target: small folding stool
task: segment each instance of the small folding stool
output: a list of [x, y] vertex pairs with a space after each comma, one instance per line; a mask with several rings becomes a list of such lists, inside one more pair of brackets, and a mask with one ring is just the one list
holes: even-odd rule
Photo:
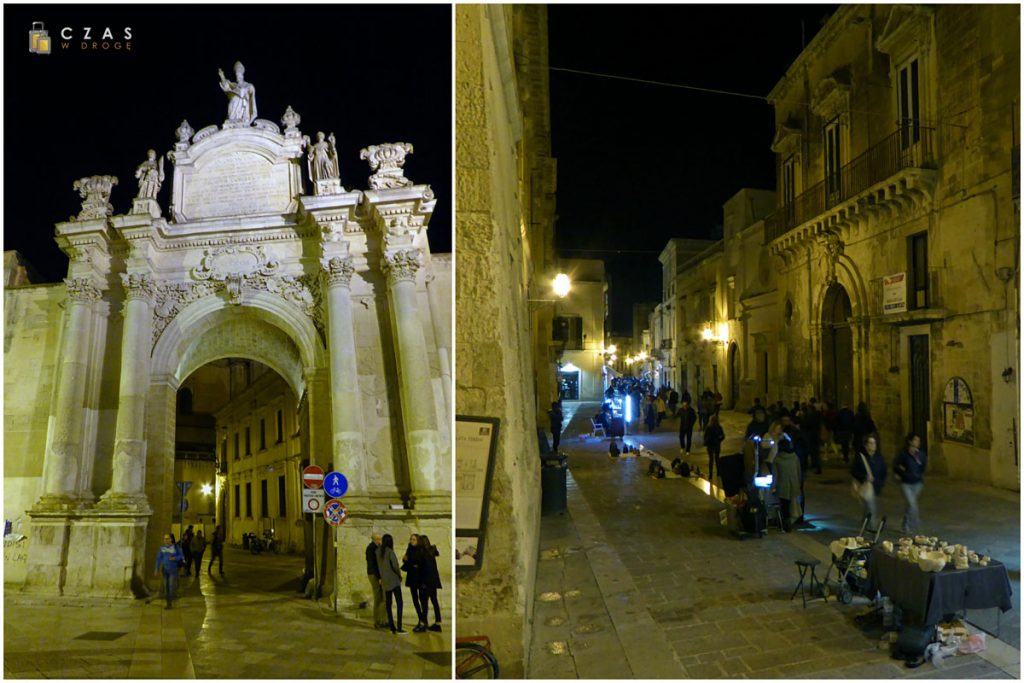
[[816, 578], [815, 568], [820, 564], [820, 560], [814, 559], [807, 560], [796, 560], [795, 563], [798, 568], [800, 576], [799, 582], [791, 597], [791, 601], [799, 591], [802, 598], [804, 608], [806, 608], [807, 596], [804, 590], [804, 584], [805, 578], [809, 578], [807, 591], [810, 593], [812, 600], [815, 596], [815, 585], [823, 598], [827, 603], [827, 596], [823, 589], [823, 584]]

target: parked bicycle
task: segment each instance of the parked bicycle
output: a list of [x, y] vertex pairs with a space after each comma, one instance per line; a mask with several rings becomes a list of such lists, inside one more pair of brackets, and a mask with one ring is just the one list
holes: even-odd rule
[[499, 666], [496, 658], [491, 650], [491, 643], [487, 635], [456, 638], [455, 679], [495, 679], [499, 678]]

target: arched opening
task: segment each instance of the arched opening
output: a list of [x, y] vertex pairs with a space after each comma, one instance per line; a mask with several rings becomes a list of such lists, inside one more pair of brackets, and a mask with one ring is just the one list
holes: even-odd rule
[[739, 403], [739, 378], [738, 355], [738, 345], [734, 342], [730, 344], [728, 362], [729, 364], [730, 408], [735, 410]]
[[[311, 320], [273, 299], [253, 296], [248, 305], [233, 306], [218, 298], [201, 299], [179, 313], [159, 338], [153, 350], [147, 425], [146, 494], [153, 511], [147, 535], [147, 557], [154, 557], [163, 533], [173, 529], [177, 538], [190, 523], [210, 540], [218, 524], [225, 540], [225, 572], [234, 586], [237, 579], [258, 591], [299, 589], [303, 575], [310, 576], [314, 566], [311, 517], [302, 514], [301, 468], [309, 463], [311, 453], [331, 454], [329, 403], [329, 388], [324, 378], [324, 349]], [[252, 555], [243, 545], [243, 536], [274, 537], [282, 554]], [[192, 416], [178, 414], [184, 390], [192, 395]], [[207, 548], [201, 578], [204, 583], [213, 549]], [[219, 562], [213, 566], [213, 581], [219, 581]], [[192, 590], [199, 591], [201, 583], [194, 580]]]
[[823, 400], [830, 401], [838, 407], [853, 405], [853, 340], [850, 320], [852, 309], [850, 298], [844, 287], [838, 283], [832, 283], [826, 292], [822, 309], [822, 379], [821, 396]]
[[[302, 423], [309, 416], [301, 409], [299, 397], [279, 373], [258, 361], [242, 357], [228, 357], [209, 361], [189, 374], [180, 385], [174, 422], [174, 515], [170, 527], [177, 539], [187, 532], [194, 538], [201, 534], [204, 540], [194, 543], [195, 552], [206, 544], [200, 567], [193, 561], [192, 579], [184, 579], [181, 591], [209, 593], [222, 585], [221, 576], [230, 576], [232, 589], [249, 588], [261, 591], [300, 590], [308, 537], [301, 509], [301, 462], [308, 457], [308, 426]], [[215, 561], [212, 546], [215, 533], [221, 536], [223, 555]], [[183, 393], [191, 398], [191, 413], [182, 413]], [[256, 550], [267, 553], [269, 557], [257, 557]]]

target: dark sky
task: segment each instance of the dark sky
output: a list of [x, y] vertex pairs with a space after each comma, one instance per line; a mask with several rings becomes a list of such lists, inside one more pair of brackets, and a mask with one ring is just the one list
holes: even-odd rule
[[[53, 242], [54, 224], [80, 211], [80, 200], [71, 183], [86, 175], [115, 175], [120, 179], [111, 196], [116, 213], [127, 213], [138, 188], [133, 173], [151, 146], [160, 154], [172, 149], [178, 124], [186, 117], [195, 130], [225, 120], [228, 100], [218, 85], [218, 67], [233, 81], [232, 67], [237, 59], [244, 63], [246, 80], [255, 84], [258, 116], [277, 123], [289, 104], [303, 117], [299, 129], [314, 138], [317, 130], [336, 133], [342, 182], [347, 189], [365, 189], [370, 170], [358, 150], [374, 143], [407, 141], [416, 147], [405, 164], [407, 178], [432, 186], [438, 199], [428, 232], [434, 252], [451, 251], [451, 5], [413, 6], [202, 5], [144, 6], [140, 4], [115, 6], [5, 5], [5, 175], [4, 250], [19, 249], [48, 282], [66, 275], [67, 261]], [[87, 25], [98, 39], [105, 26], [120, 40], [125, 26], [132, 27], [132, 50], [81, 51], [81, 38]], [[29, 31], [33, 21], [42, 21], [55, 43], [51, 55], [28, 53]], [[166, 217], [173, 165], [167, 164], [168, 177], [158, 197]], [[72, 50], [60, 50], [59, 31], [64, 26], [73, 28]]]
[[[774, 134], [774, 113], [766, 101], [552, 71], [550, 81], [553, 151], [558, 163], [557, 244], [565, 256], [604, 258], [612, 285], [613, 329], [630, 333], [632, 302], [661, 299], [661, 271], [657, 256], [671, 237], [711, 238], [722, 221], [722, 204], [742, 187], [775, 189], [775, 157], [769, 148]], [[674, 6], [558, 5], [549, 7], [550, 66], [765, 96], [775, 86], [836, 5], [682, 5]], [[614, 250], [649, 252], [636, 254], [613, 254]]]

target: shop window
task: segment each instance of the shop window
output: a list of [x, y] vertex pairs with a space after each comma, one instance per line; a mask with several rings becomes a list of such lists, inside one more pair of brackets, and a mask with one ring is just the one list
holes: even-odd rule
[[973, 419], [973, 397], [968, 385], [961, 377], [954, 377], [946, 383], [943, 396], [944, 436], [946, 440], [969, 444], [974, 444]]
[[246, 518], [252, 518], [252, 487], [251, 482], [246, 482], [245, 486], [246, 496], [245, 495], [246, 503]]

